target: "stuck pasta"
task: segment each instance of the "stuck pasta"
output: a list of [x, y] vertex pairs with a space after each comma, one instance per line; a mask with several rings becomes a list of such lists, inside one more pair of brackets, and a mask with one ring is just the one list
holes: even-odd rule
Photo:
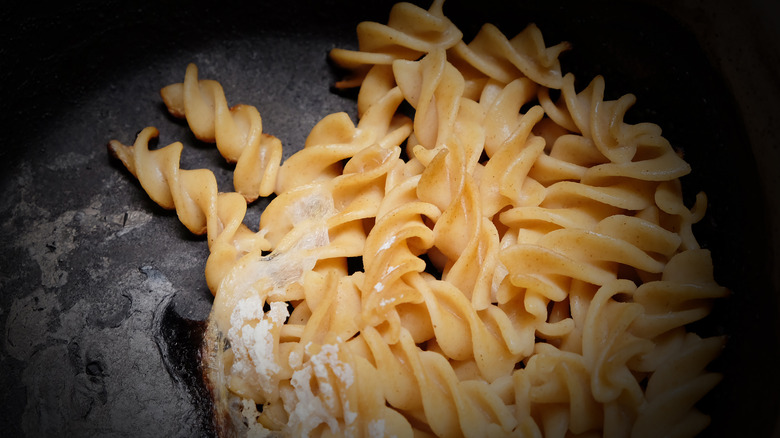
[[[702, 338], [685, 327], [707, 316], [714, 300], [729, 293], [715, 282], [709, 251], [700, 248], [690, 227], [704, 216], [706, 198], [701, 194], [690, 210], [683, 202], [680, 179], [691, 170], [653, 123], [626, 124], [622, 119], [635, 100], [630, 94], [613, 101], [604, 100], [605, 80], [596, 76], [584, 90], [575, 90], [573, 73], [562, 73], [558, 57], [569, 45], [546, 46], [539, 28], [532, 25], [511, 40], [487, 24], [469, 44], [443, 11], [443, 0], [435, 0], [428, 10], [402, 2], [392, 8], [388, 24], [360, 23], [358, 51], [333, 49], [331, 59], [355, 73], [337, 86], [359, 88], [357, 125], [344, 112], [326, 116], [312, 129], [303, 148], [281, 164], [281, 142], [263, 133], [258, 110], [244, 104], [228, 111], [219, 82], [199, 80], [195, 66], [189, 66], [183, 82], [162, 89], [170, 113], [185, 118], [198, 138], [215, 142], [226, 159], [236, 162], [236, 193], [217, 194], [213, 173], [179, 169], [180, 142], [154, 152], [147, 149], [155, 128], [144, 129], [132, 147], [113, 140], [110, 146], [156, 203], [176, 210], [182, 222], [194, 233], [207, 233], [211, 251], [205, 272], [215, 297], [203, 354], [217, 409], [230, 414], [220, 428], [254, 436], [666, 436], [694, 436], [710, 422], [694, 405], [721, 379], [706, 368], [724, 346], [722, 337]], [[248, 200], [274, 193], [255, 233], [241, 224]], [[404, 100], [415, 110], [412, 119], [398, 111]]]

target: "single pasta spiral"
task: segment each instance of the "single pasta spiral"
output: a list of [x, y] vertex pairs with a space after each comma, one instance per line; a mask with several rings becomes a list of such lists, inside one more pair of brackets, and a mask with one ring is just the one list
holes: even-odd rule
[[[330, 58], [353, 74], [338, 87], [359, 87], [356, 124], [345, 112], [325, 116], [310, 132], [302, 149], [280, 164], [281, 142], [263, 134], [258, 110], [242, 104], [229, 110], [218, 82], [198, 80], [196, 67], [189, 66], [183, 83], [166, 87], [162, 93], [171, 114], [186, 118], [197, 138], [214, 142], [227, 160], [236, 162], [236, 193], [218, 194], [210, 171], [179, 169], [180, 142], [152, 152], [147, 144], [157, 131], [147, 127], [131, 147], [112, 141], [111, 148], [156, 203], [176, 210], [182, 222], [195, 233], [207, 233], [211, 252], [205, 277], [215, 296], [204, 348], [205, 374], [212, 385], [220, 432], [272, 436], [436, 436], [591, 437], [695, 436], [710, 422], [695, 405], [722, 377], [706, 368], [724, 346], [723, 337], [706, 338], [688, 331], [688, 325], [708, 316], [715, 300], [729, 295], [715, 280], [710, 254], [698, 244], [692, 228], [706, 213], [706, 197], [700, 193], [690, 209], [683, 201], [681, 180], [691, 169], [654, 123], [624, 123], [635, 96], [605, 100], [605, 80], [599, 76], [577, 91], [573, 73], [562, 73], [558, 58], [570, 44], [545, 45], [540, 29], [532, 24], [512, 39], [487, 23], [469, 44], [443, 11], [443, 1], [435, 0], [428, 10], [403, 2], [393, 7], [387, 24], [364, 22], [358, 26], [359, 50], [332, 49]], [[248, 201], [273, 193], [255, 234], [241, 223]], [[413, 108], [413, 117], [404, 114], [404, 102]]]
[[109, 144], [110, 153], [121, 160], [125, 166], [138, 180], [151, 199], [164, 208], [175, 210], [181, 222], [194, 234], [207, 234], [210, 252], [206, 267], [206, 280], [211, 291], [216, 292], [219, 282], [241, 256], [256, 249], [267, 250], [270, 246], [263, 236], [252, 232], [243, 222], [247, 207], [244, 199], [236, 193], [218, 193], [215, 175], [208, 169], [185, 170], [180, 168], [179, 163], [183, 146], [179, 141], [155, 150], [149, 150], [149, 141], [158, 136], [158, 129], [148, 126], [138, 134], [134, 145], [125, 145], [113, 139]]
[[228, 108], [227, 101], [221, 85], [216, 80], [198, 80], [198, 68], [193, 64], [188, 64], [186, 71], [184, 81], [164, 87], [160, 92], [164, 102], [171, 115], [185, 119], [193, 133], [198, 139], [205, 142], [214, 143], [221, 154], [228, 162], [235, 163], [234, 178], [235, 190], [251, 202], [259, 196], [267, 196], [274, 192], [278, 168], [282, 158], [282, 146], [280, 140], [273, 136], [263, 133], [261, 116], [255, 106], [245, 105], [238, 105]]

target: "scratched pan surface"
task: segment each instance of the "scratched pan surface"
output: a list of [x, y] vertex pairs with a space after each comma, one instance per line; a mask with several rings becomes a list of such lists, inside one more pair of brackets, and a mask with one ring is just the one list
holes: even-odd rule
[[[231, 171], [212, 146], [197, 142], [182, 123], [167, 116], [158, 94], [159, 87], [182, 80], [186, 63], [198, 63], [202, 77], [221, 80], [230, 104], [249, 103], [259, 107], [266, 131], [282, 138], [286, 157], [301, 146], [310, 128], [327, 113], [346, 111], [355, 118], [354, 95], [333, 92], [331, 85], [339, 74], [327, 63], [326, 54], [333, 47], [355, 48], [354, 27], [360, 19], [386, 21], [391, 2], [273, 2], [249, 5], [230, 2], [192, 2], [188, 7], [170, 2], [112, 2], [53, 5], [43, 9], [34, 1], [12, 7], [2, 19], [2, 121], [0, 217], [0, 389], [0, 428], [2, 436], [207, 436], [213, 434], [209, 402], [198, 378], [196, 346], [212, 300], [202, 277], [208, 250], [203, 238], [190, 235], [173, 214], [154, 205], [128, 173], [109, 158], [105, 146], [110, 138], [132, 143], [136, 132], [149, 125], [161, 129], [160, 145], [183, 141], [182, 167], [213, 169], [222, 190], [230, 190]], [[507, 5], [500, 1], [479, 2], [493, 7], [493, 12], [452, 0], [444, 8], [469, 39], [483, 22], [496, 23], [509, 37], [536, 21], [549, 45], [568, 39], [575, 48], [561, 57], [565, 71], [574, 71], [582, 88], [596, 73], [605, 75], [608, 99], [630, 92], [638, 97], [628, 122], [649, 121], [661, 125], [667, 138], [684, 152], [694, 171], [683, 180], [689, 202], [700, 189], [709, 195], [708, 217], [694, 229], [701, 243], [713, 251], [717, 280], [733, 290], [732, 298], [717, 305], [712, 319], [695, 327], [703, 334], [728, 334], [729, 346], [713, 367], [727, 373], [724, 381], [700, 406], [715, 417], [707, 436], [769, 436], [775, 425], [778, 406], [777, 298], [769, 278], [772, 263], [760, 181], [733, 98], [687, 29], [653, 6], [623, 2], [590, 7], [569, 3]], [[246, 223], [255, 230], [264, 202], [251, 206]]]

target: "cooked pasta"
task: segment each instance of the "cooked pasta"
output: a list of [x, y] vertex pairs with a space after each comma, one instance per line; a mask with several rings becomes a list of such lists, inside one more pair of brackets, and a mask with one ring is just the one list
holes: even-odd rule
[[234, 178], [234, 189], [250, 202], [261, 196], [267, 196], [273, 193], [275, 189], [276, 174], [282, 157], [282, 145], [279, 139], [262, 132], [262, 119], [257, 109], [253, 106], [241, 104], [228, 108], [226, 97], [220, 84], [212, 80], [199, 80], [197, 67], [191, 63], [187, 68], [183, 83], [170, 84], [161, 90], [161, 95], [169, 113], [175, 117], [186, 119], [193, 133], [199, 140], [215, 144], [221, 154], [228, 162], [235, 163]]
[[[709, 251], [700, 248], [691, 228], [705, 213], [706, 199], [702, 193], [690, 209], [683, 202], [680, 179], [691, 170], [654, 123], [627, 124], [622, 120], [636, 98], [604, 99], [605, 80], [596, 76], [585, 89], [576, 90], [573, 73], [562, 73], [558, 57], [569, 45], [546, 46], [539, 28], [532, 25], [510, 40], [489, 24], [469, 43], [443, 12], [443, 0], [435, 0], [428, 11], [404, 2], [393, 7], [388, 24], [362, 23], [358, 26], [359, 50], [333, 49], [331, 59], [354, 72], [339, 87], [359, 87], [357, 125], [344, 113], [329, 114], [312, 129], [303, 148], [281, 164], [281, 142], [263, 133], [258, 110], [245, 104], [228, 110], [219, 82], [198, 79], [195, 65], [188, 66], [184, 81], [162, 89], [170, 113], [185, 118], [198, 139], [214, 141], [227, 160], [236, 162], [235, 193], [219, 193], [210, 171], [179, 169], [180, 142], [152, 152], [147, 146], [156, 129], [145, 128], [131, 147], [112, 140], [110, 146], [155, 202], [174, 210], [192, 233], [207, 233], [211, 251], [205, 277], [215, 297], [203, 356], [218, 411], [221, 429], [256, 436], [547, 436], [694, 436], [710, 421], [695, 405], [721, 378], [706, 368], [723, 347], [723, 337], [701, 338], [686, 326], [707, 316], [714, 300], [729, 293], [715, 282]], [[247, 201], [274, 193], [255, 233], [242, 224]], [[400, 113], [404, 100], [414, 109], [413, 119]]]

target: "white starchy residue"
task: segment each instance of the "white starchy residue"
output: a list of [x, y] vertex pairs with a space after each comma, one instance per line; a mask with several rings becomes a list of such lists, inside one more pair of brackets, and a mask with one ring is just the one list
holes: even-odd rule
[[231, 326], [236, 327], [240, 327], [249, 321], [262, 319], [264, 315], [263, 307], [264, 303], [260, 297], [256, 296], [251, 296], [244, 299], [240, 300], [234, 308], [231, 314]]
[[[320, 351], [312, 355], [302, 364], [301, 368], [294, 371], [291, 380], [292, 390], [282, 390], [281, 394], [285, 409], [289, 414], [287, 429], [292, 435], [297, 436], [307, 437], [312, 430], [321, 424], [326, 423], [333, 434], [339, 434], [340, 430], [339, 420], [330, 413], [336, 408], [336, 403], [341, 403], [331, 380], [330, 372], [336, 376], [341, 383], [341, 388], [348, 388], [353, 384], [354, 374], [350, 365], [339, 360], [338, 355], [339, 350], [338, 345], [327, 344], [321, 346]], [[354, 422], [357, 414], [349, 410], [348, 403], [344, 399], [343, 404], [344, 419], [346, 424]], [[306, 353], [310, 354], [312, 345], [310, 342], [305, 348]], [[300, 360], [291, 354], [290, 360]], [[312, 377], [316, 381], [316, 385], [312, 385]], [[317, 389], [317, 394], [314, 393], [313, 386]]]
[[384, 307], [396, 301], [396, 298], [394, 297], [390, 298], [381, 300], [379, 304], [381, 306], [379, 307]]
[[377, 420], [371, 420], [368, 425], [368, 433], [370, 438], [381, 438], [385, 436], [385, 419], [379, 419]]
[[257, 420], [259, 413], [257, 410], [255, 402], [249, 399], [242, 399], [242, 407], [241, 409], [242, 415], [246, 421], [248, 428], [246, 436], [249, 438], [265, 438], [271, 436], [271, 431], [267, 429], [261, 424]]
[[356, 419], [358, 414], [350, 409], [349, 401], [346, 401], [343, 408], [344, 412], [344, 416], [345, 424], [348, 425], [353, 424]]
[[274, 377], [280, 370], [274, 354], [274, 338], [272, 332], [273, 328], [283, 324], [289, 314], [286, 303], [278, 302], [271, 303], [269, 312], [263, 312], [263, 300], [256, 296], [252, 296], [238, 302], [231, 315], [231, 327], [227, 334], [234, 356], [234, 361], [231, 367], [231, 373], [244, 378], [255, 377], [262, 389], [268, 392], [272, 391], [275, 383]]
[[379, 251], [383, 251], [389, 249], [391, 245], [395, 242], [396, 238], [396, 237], [394, 234], [390, 239], [386, 240], [380, 247], [378, 250]]
[[284, 323], [289, 315], [289, 311], [286, 302], [270, 302], [270, 308], [266, 315], [276, 326], [280, 325]]
[[318, 189], [308, 195], [300, 198], [286, 206], [285, 212], [293, 225], [296, 225], [302, 222], [313, 219], [321, 219], [335, 213], [335, 209], [332, 196], [327, 190]]
[[254, 365], [254, 369], [260, 379], [262, 388], [267, 386], [261, 383], [270, 379], [270, 378], [281, 369], [274, 360], [273, 341], [273, 337], [271, 333], [272, 325], [268, 320], [262, 320], [255, 327], [249, 326], [244, 326], [241, 331], [241, 339], [248, 350], [249, 356]]
[[286, 411], [290, 413], [287, 426], [290, 434], [294, 436], [307, 437], [313, 429], [323, 423], [328, 425], [331, 431], [335, 432], [339, 430], [338, 420], [329, 413], [321, 399], [312, 392], [311, 381], [313, 370], [311, 366], [304, 366], [303, 368], [294, 372], [290, 381], [293, 388], [292, 392], [285, 391], [281, 393]]
[[317, 367], [329, 366], [333, 372], [341, 381], [346, 388], [352, 385], [354, 378], [352, 368], [346, 363], [339, 360], [338, 355], [339, 348], [338, 345], [328, 344], [324, 344], [319, 352], [311, 358], [311, 362]]
[[296, 350], [294, 350], [289, 353], [288, 359], [288, 363], [290, 367], [294, 369], [300, 367], [302, 363], [302, 356], [300, 352]]
[[374, 291], [379, 292], [380, 292], [384, 289], [384, 285], [380, 282], [377, 282], [374, 286]]
[[311, 251], [329, 244], [328, 228], [323, 224], [312, 225], [307, 233], [302, 233], [292, 246], [284, 251], [275, 252], [267, 256], [257, 257], [253, 259], [245, 259], [228, 274], [220, 287], [222, 289], [236, 291], [245, 291], [258, 294], [262, 292], [258, 287], [271, 289], [267, 293], [270, 298], [282, 296], [290, 285], [300, 282], [306, 272], [311, 271], [317, 263], [317, 257]]
[[[275, 250], [270, 255], [262, 256], [258, 253], [251, 256], [246, 256], [228, 273], [220, 286], [222, 290], [260, 294], [265, 290], [270, 298], [283, 295], [289, 286], [301, 281], [305, 273], [312, 270], [317, 261], [315, 249], [327, 246], [330, 242], [328, 232], [327, 221], [335, 212], [332, 199], [328, 194], [318, 192], [302, 199], [288, 207], [288, 215], [292, 216], [293, 229], [288, 232]], [[262, 229], [260, 233], [265, 234], [268, 230]]]

